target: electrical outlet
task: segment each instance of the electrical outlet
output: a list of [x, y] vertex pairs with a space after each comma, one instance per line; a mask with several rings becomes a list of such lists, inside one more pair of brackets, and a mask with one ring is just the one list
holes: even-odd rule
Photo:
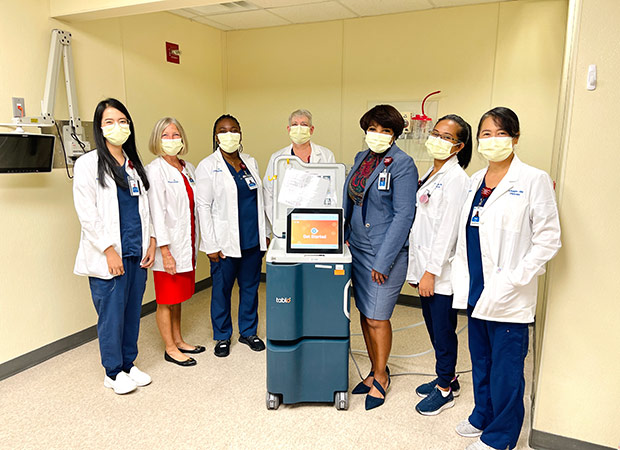
[[12, 97], [12, 103], [13, 117], [24, 117], [26, 116], [25, 111], [25, 105], [24, 98]]
[[74, 135], [70, 126], [66, 125], [62, 127], [63, 135], [63, 139], [67, 160], [67, 165], [73, 165], [75, 160], [80, 156], [86, 152], [90, 150], [90, 144], [87, 140], [80, 136], [75, 136], [84, 144], [84, 148], [80, 145], [78, 141], [73, 137]]

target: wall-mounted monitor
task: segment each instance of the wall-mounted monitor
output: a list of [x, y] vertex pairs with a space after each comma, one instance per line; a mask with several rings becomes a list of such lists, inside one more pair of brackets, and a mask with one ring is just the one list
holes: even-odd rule
[[53, 159], [55, 138], [53, 135], [24, 133], [0, 133], [0, 173], [26, 173], [51, 172], [53, 163]]

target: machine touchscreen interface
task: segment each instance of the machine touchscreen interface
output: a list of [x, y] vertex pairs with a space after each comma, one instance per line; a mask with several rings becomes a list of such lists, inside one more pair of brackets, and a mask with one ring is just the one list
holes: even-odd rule
[[287, 252], [292, 253], [337, 253], [339, 254], [343, 252], [343, 210], [340, 208], [326, 208], [322, 209], [308, 208], [296, 208], [291, 210], [287, 217], [287, 232], [286, 236]]

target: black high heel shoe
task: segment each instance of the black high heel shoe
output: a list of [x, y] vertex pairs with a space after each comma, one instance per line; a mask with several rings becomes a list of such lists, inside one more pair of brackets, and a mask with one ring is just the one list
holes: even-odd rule
[[[373, 385], [383, 396], [383, 398], [374, 397], [368, 394], [365, 399], [365, 409], [370, 410], [380, 406], [385, 402], [386, 392], [389, 387], [391, 383], [391, 379], [388, 371], [388, 383], [385, 390], [381, 385], [375, 378], [373, 381]], [[387, 372], [387, 366], [386, 369]]]
[[[370, 387], [364, 384], [362, 379], [362, 381], [355, 386], [351, 392], [353, 394], [367, 394], [371, 389]], [[370, 377], [374, 377], [374, 371], [371, 371], [366, 378]], [[386, 364], [386, 371], [389, 377], [390, 373], [389, 368]]]
[[188, 360], [180, 361], [173, 358], [165, 351], [164, 354], [164, 360], [184, 367], [195, 366], [197, 363], [196, 359], [191, 358], [186, 359]]
[[[353, 394], [367, 394], [370, 390], [371, 388], [363, 383], [363, 380], [355, 386], [351, 392]], [[367, 377], [374, 377], [374, 371], [370, 371]]]

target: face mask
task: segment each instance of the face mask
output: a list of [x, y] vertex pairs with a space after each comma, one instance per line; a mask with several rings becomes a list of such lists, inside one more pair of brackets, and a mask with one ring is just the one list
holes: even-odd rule
[[493, 162], [498, 162], [503, 161], [508, 158], [513, 151], [513, 137], [492, 137], [488, 138], [479, 139], [478, 147], [478, 151], [486, 160]]
[[451, 153], [452, 148], [455, 144], [435, 136], [429, 136], [425, 144], [428, 154], [435, 159], [440, 160], [445, 160], [449, 158], [452, 154]]
[[392, 139], [392, 135], [382, 133], [372, 132], [366, 132], [365, 142], [373, 153], [383, 153], [390, 148]]
[[119, 125], [118, 122], [114, 124], [108, 125], [101, 128], [104, 136], [112, 145], [119, 146], [123, 145], [127, 140], [131, 133], [130, 129], [128, 124]]
[[219, 142], [219, 148], [223, 151], [227, 153], [233, 153], [240, 148], [241, 134], [239, 133], [228, 132], [226, 133], [221, 133], [217, 134]]
[[171, 156], [175, 156], [183, 149], [184, 145], [181, 138], [176, 139], [161, 139], [161, 148], [163, 152], [167, 155]]
[[296, 125], [294, 126], [290, 126], [289, 136], [293, 143], [298, 144], [304, 144], [311, 139], [310, 126]]

